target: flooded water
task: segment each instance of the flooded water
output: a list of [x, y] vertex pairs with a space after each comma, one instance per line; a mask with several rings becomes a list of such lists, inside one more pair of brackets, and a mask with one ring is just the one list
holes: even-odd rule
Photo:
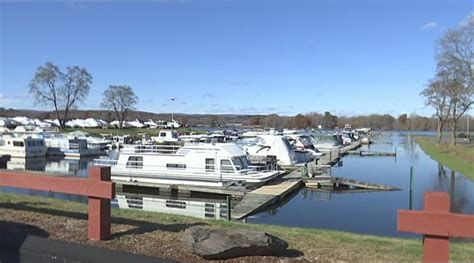
[[[246, 222], [320, 228], [376, 235], [408, 237], [416, 235], [396, 232], [398, 209], [408, 209], [421, 210], [423, 206], [423, 194], [428, 191], [439, 191], [448, 192], [452, 198], [452, 211], [459, 213], [474, 214], [474, 182], [457, 173], [453, 177], [450, 170], [441, 167], [421, 150], [406, 134], [394, 133], [391, 137], [379, 138], [370, 148], [363, 146], [363, 150], [390, 152], [397, 151], [397, 157], [364, 157], [348, 155], [344, 157], [342, 167], [332, 167], [332, 175], [375, 183], [397, 186], [402, 191], [387, 192], [352, 193], [348, 194], [319, 192], [314, 190], [302, 189], [283, 205], [252, 216], [248, 218]], [[125, 196], [118, 196], [114, 203], [139, 209], [183, 214], [205, 218], [223, 218], [221, 207], [226, 205], [220, 200], [194, 200], [190, 202], [181, 202], [176, 200], [158, 199], [151, 199], [147, 197], [136, 197], [132, 200]], [[13, 159], [0, 168], [15, 169], [24, 169], [80, 176], [87, 176], [87, 170], [93, 159], [67, 160], [23, 159]], [[63, 194], [7, 188], [0, 188], [1, 191], [46, 196], [81, 202], [85, 202], [87, 198]], [[413, 180], [410, 187], [410, 167], [414, 168]], [[176, 209], [182, 209], [182, 213]]]

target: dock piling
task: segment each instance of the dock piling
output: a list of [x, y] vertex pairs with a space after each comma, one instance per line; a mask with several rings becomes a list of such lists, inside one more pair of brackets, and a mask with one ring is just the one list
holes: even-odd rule
[[232, 196], [228, 195], [226, 197], [227, 214], [227, 220], [230, 221], [231, 221], [231, 197]]

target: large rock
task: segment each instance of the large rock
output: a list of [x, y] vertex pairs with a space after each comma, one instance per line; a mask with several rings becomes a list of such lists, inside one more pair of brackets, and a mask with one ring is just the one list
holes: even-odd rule
[[215, 229], [197, 226], [188, 229], [184, 232], [183, 239], [186, 246], [194, 253], [206, 259], [225, 259], [246, 256], [278, 256], [282, 255], [287, 251], [288, 243], [275, 236], [268, 234], [264, 232], [243, 230]]

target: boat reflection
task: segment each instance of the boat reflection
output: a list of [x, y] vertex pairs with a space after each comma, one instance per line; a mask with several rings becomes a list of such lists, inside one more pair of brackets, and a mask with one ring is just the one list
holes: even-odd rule
[[150, 211], [172, 214], [182, 215], [205, 219], [227, 219], [227, 215], [228, 211], [226, 201], [217, 199], [202, 199], [180, 198], [168, 196], [150, 196], [134, 194], [117, 193], [116, 198], [117, 204], [119, 208]]

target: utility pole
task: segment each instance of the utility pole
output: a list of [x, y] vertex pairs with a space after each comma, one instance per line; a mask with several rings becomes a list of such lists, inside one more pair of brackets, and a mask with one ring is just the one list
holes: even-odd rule
[[173, 112], [174, 108], [174, 104], [175, 98], [173, 98], [175, 97], [171, 98], [172, 103], [172, 107], [171, 120], [172, 122], [174, 119], [174, 113]]

